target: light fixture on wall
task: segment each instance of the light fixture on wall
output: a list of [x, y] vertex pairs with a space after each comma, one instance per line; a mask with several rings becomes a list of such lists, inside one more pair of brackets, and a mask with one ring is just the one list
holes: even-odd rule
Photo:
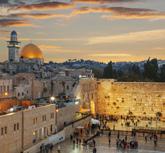
[[8, 96], [8, 92], [5, 92], [4, 95], [7, 96]]
[[51, 97], [50, 98], [50, 102], [52, 102], [52, 104], [55, 100], [55, 97], [53, 96]]

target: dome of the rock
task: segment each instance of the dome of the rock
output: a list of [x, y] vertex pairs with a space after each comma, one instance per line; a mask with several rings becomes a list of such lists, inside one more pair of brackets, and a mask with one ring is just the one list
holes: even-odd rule
[[39, 48], [39, 47], [33, 44], [29, 44], [25, 46], [24, 46], [21, 51], [20, 56], [21, 58], [32, 59], [38, 59], [43, 60], [43, 56], [42, 52]]

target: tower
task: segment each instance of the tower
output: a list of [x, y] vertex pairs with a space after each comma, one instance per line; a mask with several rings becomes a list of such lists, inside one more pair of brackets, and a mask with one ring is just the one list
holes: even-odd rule
[[12, 31], [11, 34], [10, 41], [8, 41], [8, 47], [7, 45], [8, 49], [8, 61], [11, 62], [19, 62], [19, 51], [20, 45], [19, 47], [20, 42], [17, 41], [17, 35], [16, 31]]

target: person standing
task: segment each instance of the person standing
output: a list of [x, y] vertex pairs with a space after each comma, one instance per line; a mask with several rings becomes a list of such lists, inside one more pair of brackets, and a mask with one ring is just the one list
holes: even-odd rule
[[96, 142], [93, 138], [93, 142], [94, 148], [96, 146]]
[[96, 147], [93, 148], [93, 153], [96, 153], [97, 151]]
[[71, 142], [73, 139], [73, 135], [71, 133], [70, 138]]
[[109, 147], [111, 144], [111, 138], [109, 137], [108, 143], [109, 141]]
[[145, 137], [145, 143], [147, 143], [147, 134]]
[[118, 131], [117, 137], [119, 140], [120, 136], [120, 132]]
[[110, 129], [108, 136], [111, 137], [111, 131]]
[[154, 145], [156, 148], [157, 144], [157, 139], [158, 141], [157, 135], [154, 135]]
[[50, 146], [50, 150], [52, 153], [53, 148], [53, 144], [51, 142]]
[[61, 149], [60, 145], [58, 145], [58, 149], [57, 152], [60, 153], [61, 153]]

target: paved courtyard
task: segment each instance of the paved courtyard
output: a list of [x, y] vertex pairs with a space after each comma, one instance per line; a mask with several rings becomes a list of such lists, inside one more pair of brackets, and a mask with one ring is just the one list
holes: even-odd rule
[[[95, 138], [96, 142], [97, 153], [165, 153], [165, 139], [160, 139], [159, 138], [157, 147], [154, 147], [154, 145], [153, 141], [149, 141], [146, 143], [145, 144], [144, 137], [140, 136], [137, 137], [139, 145], [139, 148], [136, 150], [124, 150], [126, 151], [116, 149], [116, 135], [112, 135], [111, 140], [111, 145], [109, 145], [108, 140], [108, 136], [106, 135], [105, 135]], [[65, 142], [59, 144], [61, 148], [61, 153], [92, 153], [92, 150], [93, 148], [89, 146], [85, 146], [85, 147], [81, 145], [73, 145], [73, 144], [70, 140], [66, 140]], [[57, 146], [58, 146], [57, 144], [54, 148], [53, 153], [57, 153]], [[131, 140], [130, 136], [128, 139], [129, 140]], [[124, 135], [120, 137], [124, 137]]]

